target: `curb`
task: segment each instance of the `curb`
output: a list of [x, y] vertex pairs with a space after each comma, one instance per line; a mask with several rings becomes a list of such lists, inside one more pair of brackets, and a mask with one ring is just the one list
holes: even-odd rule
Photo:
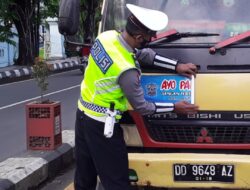
[[62, 133], [62, 138], [63, 144], [55, 150], [51, 151], [33, 151], [29, 150], [22, 154], [15, 157], [9, 158], [0, 163], [0, 190], [28, 190], [37, 189], [37, 186], [43, 182], [57, 175], [59, 171], [73, 163], [75, 158], [74, 155], [75, 142], [74, 141], [74, 130], [64, 130]]
[[[1, 71], [0, 72], [0, 84], [4, 82], [16, 81], [17, 80], [31, 77], [32, 72], [33, 68], [29, 66], [25, 67], [23, 67], [16, 69], [16, 68], [11, 70]], [[79, 69], [81, 65], [79, 59], [80, 58], [74, 57], [65, 59], [50, 61], [46, 61], [48, 65], [52, 65], [50, 66], [50, 70], [52, 73], [55, 72], [63, 71], [71, 69]]]
[[80, 68], [80, 63], [77, 59], [76, 57], [75, 59], [61, 60], [62, 61], [58, 63], [58, 61], [54, 62], [50, 62], [47, 64], [52, 64], [53, 66], [51, 67], [51, 71], [64, 70], [64, 69], [75, 68]]
[[25, 68], [10, 70], [11, 71], [6, 71], [0, 72], [0, 79], [8, 78], [19, 77], [23, 76], [30, 75], [32, 71], [31, 68], [32, 67], [25, 67]]

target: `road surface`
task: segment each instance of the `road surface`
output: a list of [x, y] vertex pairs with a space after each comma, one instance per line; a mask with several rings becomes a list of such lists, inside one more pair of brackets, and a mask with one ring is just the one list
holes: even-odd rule
[[[9, 157], [12, 157], [26, 150], [26, 124], [25, 105], [29, 102], [31, 102], [38, 99], [40, 95], [40, 91], [36, 84], [35, 79], [30, 79], [32, 80], [27, 80], [13, 83], [0, 85], [0, 153], [0, 162], [4, 160]], [[80, 90], [80, 83], [83, 77], [82, 73], [78, 69], [69, 71], [49, 76], [49, 84], [48, 89], [45, 93], [45, 98], [52, 100], [61, 102], [62, 124], [62, 130], [68, 129], [69, 130], [74, 130], [75, 114], [77, 106], [77, 100], [79, 96]]]

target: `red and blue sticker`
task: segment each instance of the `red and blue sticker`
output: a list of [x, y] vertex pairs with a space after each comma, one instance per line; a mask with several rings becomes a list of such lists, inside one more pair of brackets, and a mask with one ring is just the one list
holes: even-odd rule
[[141, 78], [141, 84], [144, 91], [144, 96], [146, 100], [153, 102], [170, 102], [174, 103], [183, 100], [193, 104], [194, 83], [191, 81], [195, 79], [190, 79], [186, 77], [178, 75], [155, 75], [151, 76], [147, 75], [143, 75]]

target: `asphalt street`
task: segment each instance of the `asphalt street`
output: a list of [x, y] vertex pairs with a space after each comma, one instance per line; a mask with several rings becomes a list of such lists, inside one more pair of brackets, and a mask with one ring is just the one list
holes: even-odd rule
[[[40, 95], [40, 91], [36, 84], [34, 78], [29, 80], [21, 81], [8, 84], [0, 85], [0, 154], [0, 161], [4, 160], [9, 157], [11, 157], [26, 151], [26, 124], [25, 105], [29, 102], [31, 102], [38, 99]], [[45, 98], [55, 101], [61, 101], [62, 125], [62, 130], [74, 130], [75, 114], [77, 106], [77, 100], [79, 96], [80, 90], [80, 83], [83, 76], [80, 70], [77, 69], [49, 76], [49, 84], [48, 89], [45, 93]]]
[[71, 190], [73, 187], [73, 180], [74, 176], [75, 166], [73, 163], [71, 166], [66, 168], [59, 173], [56, 177], [48, 181], [45, 181], [47, 182], [42, 184], [37, 188], [40, 190]]

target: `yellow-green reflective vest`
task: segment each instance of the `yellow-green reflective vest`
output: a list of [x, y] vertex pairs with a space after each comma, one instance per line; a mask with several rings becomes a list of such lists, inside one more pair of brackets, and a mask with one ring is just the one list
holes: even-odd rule
[[[125, 71], [132, 68], [136, 69], [134, 57], [134, 54], [130, 52], [124, 47], [122, 45], [118, 39], [119, 32], [113, 31], [107, 31], [99, 35], [96, 40], [91, 49], [90, 54], [88, 61], [88, 65], [85, 70], [84, 79], [81, 84], [81, 97], [83, 101], [102, 107], [109, 108], [112, 101], [115, 105], [115, 109], [122, 112], [127, 110], [128, 102], [123, 93], [118, 83], [118, 79], [121, 74]], [[92, 110], [85, 107], [79, 99], [78, 104], [78, 108], [83, 111], [91, 115], [98, 116], [103, 116], [106, 114], [95, 112], [93, 108]], [[116, 116], [117, 119], [121, 118], [121, 116]]]

